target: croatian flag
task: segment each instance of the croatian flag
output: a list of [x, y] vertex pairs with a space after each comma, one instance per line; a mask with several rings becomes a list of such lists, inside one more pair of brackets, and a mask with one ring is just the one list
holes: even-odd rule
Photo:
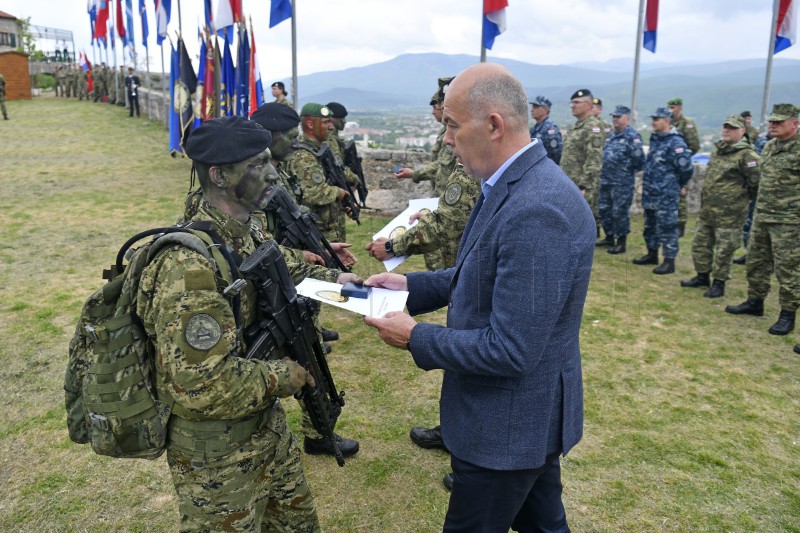
[[85, 71], [89, 71], [91, 68], [91, 64], [84, 52], [85, 51], [81, 51], [79, 55], [79, 61], [81, 68]]
[[97, 6], [94, 37], [98, 39], [103, 39], [103, 44], [106, 45], [105, 40], [107, 36], [107, 26], [109, 18], [109, 9], [108, 0], [98, 0]]
[[227, 35], [231, 41], [233, 38], [233, 25], [244, 20], [242, 5], [242, 0], [219, 0], [218, 7], [215, 19], [219, 36]]
[[249, 99], [249, 107], [248, 118], [264, 103], [263, 98], [263, 86], [256, 51], [256, 46], [251, 22], [251, 40], [249, 74]]
[[170, 19], [171, 5], [171, 0], [154, 0], [155, 4], [155, 11], [157, 31], [157, 45], [161, 45], [167, 34], [167, 27]]
[[791, 0], [780, 0], [776, 29], [776, 38], [775, 42], [774, 53], [777, 53], [795, 44], [797, 40], [797, 1]]
[[658, 6], [659, 0], [648, 0], [647, 3], [645, 13], [645, 20], [643, 42], [643, 47], [655, 54], [656, 48], [657, 29], [658, 15]]
[[486, 49], [491, 49], [495, 38], [506, 30], [506, 8], [508, 5], [508, 0], [484, 0], [483, 15], [483, 44]]

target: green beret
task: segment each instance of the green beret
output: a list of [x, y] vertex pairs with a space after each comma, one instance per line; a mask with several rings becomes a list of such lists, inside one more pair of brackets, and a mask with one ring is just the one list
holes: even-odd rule
[[300, 114], [301, 117], [306, 116], [313, 117], [328, 118], [332, 118], [333, 114], [329, 108], [321, 104], [315, 103], [306, 103], [302, 108]]
[[269, 148], [272, 138], [271, 133], [263, 128], [256, 122], [237, 116], [221, 117], [204, 122], [191, 133], [186, 144], [186, 155], [194, 161], [210, 165], [223, 165], [232, 164], [247, 160]]
[[768, 121], [773, 122], [781, 122], [788, 119], [797, 117], [800, 110], [798, 107], [790, 103], [780, 103], [774, 105], [771, 113], [768, 118]]
[[284, 131], [299, 126], [300, 118], [296, 111], [290, 107], [276, 102], [270, 102], [264, 104], [260, 107], [252, 114], [251, 119], [256, 122], [264, 128], [273, 132]]
[[683, 103], [681, 98], [676, 97], [668, 100], [667, 105], [681, 105], [681, 107]]

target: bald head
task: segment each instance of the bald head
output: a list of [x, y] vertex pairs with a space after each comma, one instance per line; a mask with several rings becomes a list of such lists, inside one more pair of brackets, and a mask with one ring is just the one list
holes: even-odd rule
[[520, 82], [505, 68], [498, 64], [482, 63], [470, 67], [458, 74], [447, 89], [444, 100], [443, 121], [447, 127], [444, 141], [453, 151], [467, 172], [482, 179], [487, 179], [512, 155], [530, 142], [530, 136], [527, 127], [528, 118], [527, 95]]

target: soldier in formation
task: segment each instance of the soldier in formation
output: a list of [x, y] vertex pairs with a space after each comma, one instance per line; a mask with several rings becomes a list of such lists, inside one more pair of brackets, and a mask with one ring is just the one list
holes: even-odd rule
[[748, 296], [746, 301], [739, 305], [725, 307], [728, 313], [764, 316], [764, 301], [770, 290], [770, 280], [774, 270], [780, 288], [779, 299], [781, 309], [778, 321], [767, 331], [774, 335], [786, 335], [794, 329], [797, 308], [800, 307], [800, 135], [798, 131], [798, 115], [800, 108], [790, 103], [775, 104], [769, 118], [769, 132], [772, 139], [766, 145], [761, 155], [761, 173], [754, 219], [746, 265], [748, 286]]
[[[157, 375], [158, 397], [174, 399], [174, 410], [170, 420], [167, 459], [176, 492], [183, 531], [239, 531], [272, 530], [314, 532], [320, 530], [314, 501], [305, 478], [297, 442], [287, 427], [285, 413], [278, 399], [294, 395], [305, 384], [313, 385], [313, 379], [304, 367], [286, 358], [265, 361], [240, 357], [243, 341], [235, 323], [233, 306], [217, 283], [215, 270], [201, 254], [180, 245], [162, 252], [142, 273], [136, 312], [160, 354]], [[192, 220], [212, 223], [215, 233], [241, 257], [249, 256], [266, 239], [249, 214], [264, 208], [268, 186], [270, 133], [254, 122], [238, 117], [226, 117], [206, 122], [193, 132], [186, 146], [203, 190], [203, 201]], [[255, 293], [251, 286], [240, 293], [242, 321], [250, 324], [256, 319]]]
[[[668, 108], [673, 114], [672, 124], [683, 137], [685, 142], [693, 155], [699, 153], [700, 146], [698, 130], [695, 121], [690, 118], [682, 114], [682, 98], [673, 98], [668, 101]], [[686, 198], [686, 189], [684, 188], [681, 193], [679, 204], [678, 220], [679, 238], [685, 234], [685, 227], [688, 220], [688, 210]]]
[[572, 115], [578, 120], [569, 130], [564, 141], [561, 163], [561, 168], [581, 190], [595, 217], [598, 238], [600, 225], [598, 206], [598, 193], [603, 157], [603, 148], [605, 140], [605, 133], [602, 125], [594, 115], [593, 110], [594, 106], [592, 93], [587, 89], [581, 89], [572, 94], [570, 103]]
[[55, 85], [54, 89], [56, 97], [65, 97], [64, 73], [62, 65], [56, 65], [54, 72]]
[[538, 139], [546, 150], [547, 156], [557, 164], [560, 164], [561, 156], [563, 148], [563, 140], [559, 127], [551, 120], [549, 115], [552, 104], [550, 100], [543, 96], [537, 96], [534, 100], [529, 102], [531, 105], [531, 116], [536, 122], [534, 126], [530, 129], [531, 140]]
[[599, 213], [606, 238], [596, 244], [600, 246], [609, 246], [607, 253], [612, 254], [620, 254], [626, 252], [626, 240], [630, 230], [630, 208], [633, 201], [635, 174], [644, 167], [645, 158], [641, 136], [630, 125], [630, 108], [618, 104], [612, 114], [613, 131], [606, 140], [603, 150], [603, 163], [601, 171], [599, 199]]
[[759, 159], [746, 137], [746, 126], [741, 116], [731, 115], [724, 122], [720, 140], [716, 144], [706, 169], [701, 198], [701, 207], [698, 219], [697, 230], [692, 243], [692, 257], [697, 276], [680, 282], [682, 287], [707, 287], [704, 297], [717, 298], [724, 295], [726, 281], [730, 278], [730, 268], [734, 251], [738, 248], [741, 236], [741, 229], [747, 215], [748, 205], [757, 194], [759, 177]]
[[344, 173], [345, 177], [352, 187], [359, 185], [359, 178], [345, 163], [345, 143], [340, 134], [344, 129], [348, 112], [344, 105], [337, 102], [331, 102], [326, 105], [332, 113], [332, 120], [331, 122], [333, 127], [325, 141], [328, 146], [330, 146], [337, 164], [341, 168]]
[[649, 150], [645, 162], [642, 189], [642, 204], [644, 211], [644, 239], [648, 250], [645, 256], [632, 260], [635, 265], [658, 265], [659, 248], [663, 247], [663, 262], [652, 271], [659, 275], [675, 273], [675, 259], [678, 253], [678, 207], [679, 199], [693, 173], [692, 155], [683, 138], [671, 123], [672, 114], [669, 109], [660, 107], [651, 115], [653, 132], [650, 138]]

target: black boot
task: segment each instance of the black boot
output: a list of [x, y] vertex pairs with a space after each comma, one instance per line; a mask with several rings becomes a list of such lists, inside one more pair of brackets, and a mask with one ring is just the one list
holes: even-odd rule
[[626, 236], [622, 235], [624, 236], [618, 238], [615, 245], [607, 250], [607, 253], [612, 254], [621, 254], [626, 252]]
[[423, 448], [428, 449], [438, 448], [446, 450], [446, 448], [441, 435], [441, 426], [438, 425], [430, 429], [419, 427], [413, 427], [409, 434], [411, 441]]
[[333, 330], [329, 330], [321, 326], [321, 332], [323, 340], [328, 342], [335, 341], [339, 339], [339, 335], [337, 331]]
[[448, 491], [452, 491], [453, 485], [453, 473], [449, 473], [445, 475], [443, 479], [443, 483], [445, 487]]
[[332, 350], [332, 349], [331, 345], [327, 342], [323, 341], [323, 348], [326, 354], [330, 354]]
[[745, 254], [740, 257], [732, 260], [732, 263], [738, 265], [744, 265], [746, 264], [747, 254]]
[[796, 344], [794, 347], [794, 352], [800, 354], [800, 344]]
[[781, 310], [779, 318], [777, 322], [773, 326], [769, 328], [768, 332], [773, 335], [786, 335], [794, 329], [795, 323], [796, 311], [791, 311]]
[[646, 255], [639, 258], [633, 260], [633, 264], [639, 265], [658, 264], [658, 249], [649, 249]]
[[724, 296], [725, 288], [725, 281], [715, 279], [710, 289], [705, 292], [702, 296], [709, 298], [718, 298]]
[[[305, 453], [315, 455], [335, 455], [335, 450], [332, 442], [324, 438], [316, 439], [312, 439], [308, 437], [304, 437], [304, 449]], [[334, 433], [334, 438], [343, 457], [350, 457], [359, 451], [359, 441], [343, 438]]]
[[688, 280], [681, 280], [680, 285], [682, 287], [710, 287], [710, 280], [709, 273], [702, 273], [698, 272], [696, 276]]
[[731, 314], [746, 314], [754, 316], [763, 316], [764, 312], [763, 299], [752, 299], [748, 298], [745, 302], [737, 306], [726, 306], [725, 311]]
[[684, 236], [685, 234], [685, 224], [679, 224], [678, 227], [679, 234], [678, 237], [680, 238]]
[[606, 233], [605, 238], [596, 242], [595, 246], [598, 247], [603, 247], [608, 246], [610, 247], [615, 245], [614, 238], [610, 234]]
[[657, 267], [653, 269], [653, 273], [659, 275], [670, 274], [675, 272], [675, 262], [674, 258], [664, 258], [662, 264]]

